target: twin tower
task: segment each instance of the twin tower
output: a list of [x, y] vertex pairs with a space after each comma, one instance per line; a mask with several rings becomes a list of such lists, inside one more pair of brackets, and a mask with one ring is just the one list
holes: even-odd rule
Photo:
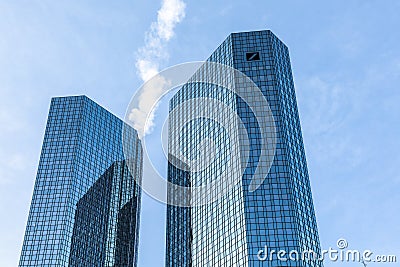
[[[206, 97], [222, 102], [233, 110], [235, 115], [221, 115], [221, 122], [206, 118], [189, 121], [181, 132], [169, 127], [169, 152], [182, 151], [195, 160], [199, 158], [196, 152], [204, 149], [203, 138], [214, 141], [212, 162], [197, 172], [181, 167], [170, 159], [168, 165], [168, 181], [189, 188], [209, 183], [220, 178], [236, 181], [221, 197], [201, 205], [185, 206], [167, 205], [165, 267], [244, 266], [322, 266], [322, 262], [315, 257], [283, 260], [274, 252], [311, 251], [320, 254], [320, 246], [302, 137], [288, 50], [286, 46], [270, 31], [233, 33], [217, 48], [207, 61], [222, 64], [243, 73], [258, 87], [264, 100], [241, 86], [241, 80], [233, 78], [238, 94], [225, 88], [204, 83], [187, 82], [171, 99], [170, 108], [177, 120], [183, 120], [187, 117], [200, 112], [198, 106], [179, 109], [174, 109], [185, 101]], [[20, 260], [19, 266], [100, 266], [137, 266], [138, 258], [141, 189], [139, 185], [143, 174], [143, 150], [136, 131], [106, 110], [85, 96], [52, 98]], [[254, 114], [252, 106], [259, 110], [267, 109], [265, 102], [269, 105], [268, 109], [273, 120], [274, 143], [270, 152], [270, 163], [264, 152], [272, 146], [262, 146], [266, 141], [258, 122], [266, 120], [267, 113]], [[256, 173], [260, 168], [262, 175], [256, 187], [250, 190]], [[209, 107], [202, 114], [223, 112]], [[172, 190], [168, 190], [168, 199], [179, 197]], [[237, 117], [241, 120], [245, 131], [237, 125]], [[249, 101], [243, 101], [239, 94], [246, 96]]]

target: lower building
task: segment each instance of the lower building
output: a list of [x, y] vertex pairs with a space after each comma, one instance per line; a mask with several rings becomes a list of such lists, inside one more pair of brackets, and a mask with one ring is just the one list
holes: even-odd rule
[[[142, 147], [136, 131], [99, 105], [85, 96], [53, 97], [50, 107], [28, 219], [19, 266], [64, 266], [137, 266], [141, 190], [135, 181], [140, 181], [142, 177]], [[123, 133], [126, 144], [123, 150], [122, 139]]]

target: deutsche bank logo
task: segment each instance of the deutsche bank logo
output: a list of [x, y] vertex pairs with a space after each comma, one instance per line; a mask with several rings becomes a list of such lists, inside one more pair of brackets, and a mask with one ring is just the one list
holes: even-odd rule
[[246, 60], [249, 61], [255, 61], [260, 60], [260, 53], [258, 52], [247, 52], [246, 55]]

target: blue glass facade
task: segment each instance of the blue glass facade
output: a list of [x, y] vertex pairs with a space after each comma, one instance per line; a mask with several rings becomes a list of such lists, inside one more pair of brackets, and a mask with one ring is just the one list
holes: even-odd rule
[[[85, 96], [52, 98], [38, 169], [21, 255], [19, 266], [136, 266], [141, 192], [134, 179], [142, 179], [142, 148], [136, 132], [133, 128], [123, 126], [123, 122], [112, 114]], [[122, 146], [122, 130], [129, 144], [124, 152]], [[128, 172], [127, 163], [135, 167], [133, 172]]]
[[[217, 152], [213, 161], [204, 170], [194, 173], [185, 172], [170, 161], [168, 168], [168, 180], [177, 184], [198, 186], [218, 178], [221, 172], [228, 172], [230, 177], [238, 176], [240, 182], [219, 200], [205, 205], [188, 208], [167, 206], [167, 237], [166, 266], [322, 266], [322, 262], [311, 258], [284, 261], [278, 260], [276, 254], [264, 261], [257, 257], [258, 251], [267, 249], [264, 253], [283, 250], [288, 253], [294, 250], [301, 254], [305, 251], [321, 252], [304, 149], [288, 49], [271, 31], [257, 31], [253, 32], [232, 33], [217, 49], [207, 61], [224, 64], [241, 71], [257, 84], [269, 104], [275, 121], [276, 135], [276, 147], [272, 165], [265, 180], [258, 189], [252, 192], [248, 189], [257, 166], [261, 160], [261, 136], [254, 114], [249, 107], [263, 102], [258, 99], [252, 99], [251, 92], [247, 92], [234, 77], [221, 77], [227, 79], [231, 79], [237, 89], [251, 101], [246, 103], [234, 93], [217, 85], [191, 82], [183, 86], [171, 100], [170, 110], [179, 109], [179, 105], [189, 99], [206, 97], [215, 99], [235, 110], [245, 126], [247, 133], [240, 131], [234, 116], [223, 116], [223, 125], [231, 125], [223, 130], [220, 123], [207, 119], [199, 119], [189, 122], [182, 131], [170, 128], [169, 136], [176, 135], [177, 143], [169, 142], [169, 152], [174, 155], [178, 149], [189, 158], [196, 158], [205, 145], [201, 140], [209, 138], [216, 144]], [[180, 109], [177, 117], [171, 120], [178, 120], [197, 112], [197, 106]], [[243, 163], [244, 151], [249, 153], [247, 163]], [[173, 192], [168, 192], [170, 197], [176, 197]], [[219, 112], [210, 108], [208, 112]], [[226, 166], [227, 161], [234, 163]], [[240, 169], [245, 169], [242, 176]]]

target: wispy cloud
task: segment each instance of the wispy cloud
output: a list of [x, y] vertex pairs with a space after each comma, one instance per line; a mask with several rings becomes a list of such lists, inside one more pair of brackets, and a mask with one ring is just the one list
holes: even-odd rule
[[[163, 0], [161, 8], [158, 10], [157, 21], [152, 23], [150, 29], [145, 35], [145, 45], [139, 49], [137, 53], [136, 68], [141, 79], [145, 82], [158, 73], [161, 63], [169, 58], [166, 46], [168, 42], [174, 35], [175, 26], [182, 21], [185, 16], [185, 12], [186, 4], [180, 0]], [[153, 104], [162, 94], [162, 90], [156, 86], [147, 86], [147, 87], [139, 98], [138, 106], [131, 111], [129, 118], [133, 123], [133, 125], [138, 131], [141, 137], [150, 132], [152, 128], [154, 116], [150, 116], [147, 125], [144, 124], [152, 108]]]

